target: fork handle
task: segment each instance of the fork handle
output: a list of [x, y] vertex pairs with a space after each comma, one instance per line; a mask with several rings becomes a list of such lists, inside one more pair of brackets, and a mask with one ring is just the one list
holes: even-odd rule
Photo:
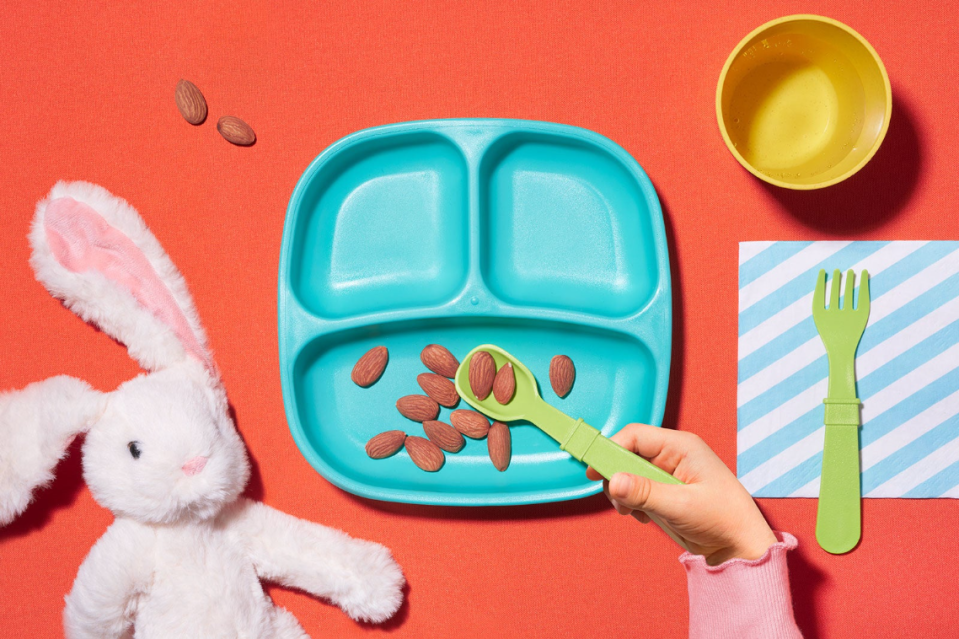
[[841, 554], [852, 550], [859, 541], [861, 534], [861, 505], [859, 439], [859, 399], [830, 399], [826, 398], [825, 402], [825, 436], [816, 530], [817, 541], [824, 550], [833, 554]]

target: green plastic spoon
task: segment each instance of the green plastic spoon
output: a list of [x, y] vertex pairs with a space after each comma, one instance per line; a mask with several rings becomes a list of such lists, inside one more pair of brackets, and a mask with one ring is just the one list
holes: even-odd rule
[[[471, 406], [495, 420], [504, 422], [526, 420], [560, 443], [561, 449], [569, 453], [576, 459], [588, 465], [608, 479], [618, 472], [626, 472], [664, 483], [677, 484], [683, 483], [663, 470], [605, 437], [597, 430], [580, 419], [574, 419], [547, 403], [540, 397], [535, 377], [519, 360], [494, 344], [475, 347], [464, 359], [456, 372], [455, 385], [460, 396]], [[515, 379], [515, 392], [511, 401], [504, 405], [498, 403], [492, 393], [484, 400], [479, 400], [472, 392], [469, 382], [469, 362], [477, 351], [486, 351], [492, 356], [498, 369], [507, 362], [512, 362]], [[688, 550], [686, 543], [656, 516], [649, 513], [650, 519], [659, 526], [681, 547]]]

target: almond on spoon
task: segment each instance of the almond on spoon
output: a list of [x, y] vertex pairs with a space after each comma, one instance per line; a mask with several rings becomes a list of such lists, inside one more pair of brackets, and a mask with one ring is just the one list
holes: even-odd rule
[[485, 351], [478, 351], [472, 355], [469, 364], [469, 371], [468, 375], [470, 387], [476, 398], [480, 400], [485, 400], [489, 395], [492, 389], [496, 373], [496, 367], [495, 362], [491, 354]]
[[511, 362], [506, 362], [496, 374], [493, 384], [492, 392], [497, 402], [504, 405], [508, 403], [512, 400], [515, 390], [515, 374]]

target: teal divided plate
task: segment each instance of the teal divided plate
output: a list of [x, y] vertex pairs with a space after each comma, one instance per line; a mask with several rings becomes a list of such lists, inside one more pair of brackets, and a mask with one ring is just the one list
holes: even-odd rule
[[[319, 473], [345, 491], [377, 500], [429, 504], [464, 505], [524, 504], [580, 498], [600, 491], [600, 483], [586, 480], [583, 466], [531, 424], [512, 427], [513, 457], [508, 470], [499, 473], [489, 460], [486, 440], [471, 440], [436, 473], [426, 473], [414, 465], [404, 450], [382, 461], [368, 458], [364, 446], [373, 435], [392, 428], [423, 436], [422, 426], [399, 415], [394, 402], [403, 395], [422, 394], [415, 377], [426, 370], [418, 357], [426, 344], [442, 344], [460, 358], [479, 343], [494, 343], [520, 358], [539, 379], [543, 399], [611, 435], [630, 421], [660, 424], [665, 406], [671, 347], [671, 302], [668, 257], [660, 204], [646, 173], [619, 145], [591, 131], [557, 124], [507, 120], [439, 120], [388, 125], [357, 132], [334, 143], [312, 162], [293, 191], [284, 230], [279, 273], [279, 347], [284, 400], [291, 431], [300, 451]], [[361, 355], [377, 344], [389, 348], [389, 364], [379, 382], [364, 390], [351, 382], [351, 370]], [[557, 353], [572, 357], [578, 374], [571, 394], [560, 400], [548, 385], [548, 366]], [[438, 419], [448, 422], [450, 410], [443, 408]]]

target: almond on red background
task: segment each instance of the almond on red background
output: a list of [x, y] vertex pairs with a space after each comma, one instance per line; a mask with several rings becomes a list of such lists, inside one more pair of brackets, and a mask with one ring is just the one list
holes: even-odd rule
[[207, 104], [203, 95], [197, 87], [191, 82], [182, 78], [177, 84], [175, 90], [175, 102], [179, 111], [186, 121], [194, 125], [198, 125], [204, 122], [207, 116], [208, 110]]
[[217, 129], [221, 136], [229, 142], [238, 146], [249, 146], [255, 143], [256, 137], [252, 128], [244, 121], [234, 116], [225, 116], [220, 118], [217, 124]]

